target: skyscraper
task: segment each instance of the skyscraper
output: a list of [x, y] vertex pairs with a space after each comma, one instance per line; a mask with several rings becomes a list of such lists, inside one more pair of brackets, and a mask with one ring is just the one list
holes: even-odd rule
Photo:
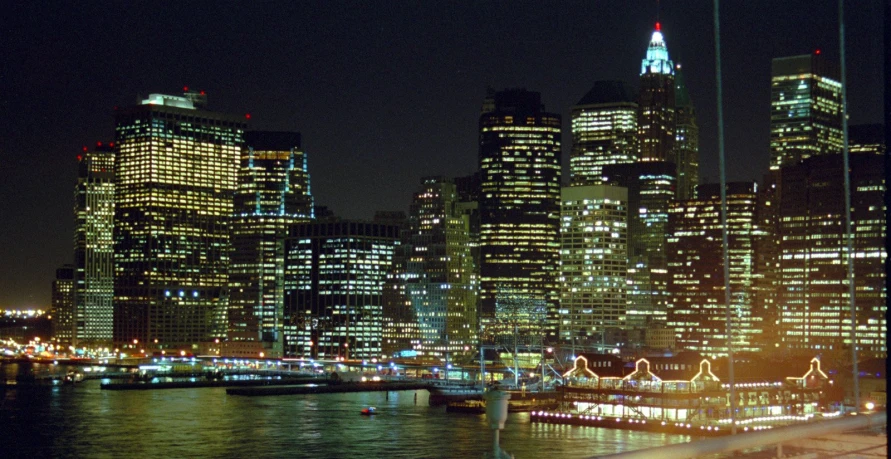
[[492, 94], [484, 103], [484, 110], [479, 120], [480, 136], [479, 160], [481, 176], [480, 202], [481, 298], [481, 321], [495, 334], [528, 335], [530, 341], [538, 342], [543, 333], [550, 339], [555, 339], [559, 290], [557, 282], [559, 255], [559, 225], [561, 122], [559, 115], [545, 112], [539, 93], [517, 88]]
[[419, 191], [415, 193], [409, 215], [409, 225], [402, 237], [402, 248], [408, 252], [404, 279], [406, 296], [411, 305], [421, 333], [420, 351], [441, 354], [447, 351], [456, 351], [471, 347], [476, 348], [478, 331], [477, 326], [478, 275], [476, 271], [470, 243], [470, 217], [458, 207], [458, 195], [454, 182], [440, 177], [427, 177], [422, 179]]
[[677, 165], [678, 171], [677, 199], [681, 200], [692, 199], [699, 180], [699, 130], [697, 122], [695, 109], [686, 87], [680, 64], [677, 64], [675, 74], [675, 91], [676, 125], [674, 157], [673, 162]]
[[[782, 166], [782, 192], [779, 204], [780, 247], [777, 302], [781, 320], [781, 346], [793, 353], [818, 353], [846, 360], [850, 354], [850, 299], [847, 268], [848, 256], [846, 236], [843, 170], [843, 156], [835, 154], [810, 157], [796, 165]], [[850, 157], [852, 220], [857, 344], [861, 356], [885, 358], [887, 354], [886, 329], [887, 292], [885, 286], [884, 262], [887, 257], [884, 195], [887, 184], [884, 158], [880, 149], [874, 152], [852, 153]]]
[[73, 318], [75, 329], [73, 342], [86, 341], [96, 343], [111, 342], [113, 338], [114, 261], [113, 250], [113, 239], [115, 199], [114, 168], [115, 155], [113, 142], [104, 144], [100, 142], [92, 149], [85, 148], [78, 156], [78, 172], [75, 190], [75, 232], [74, 241], [75, 289]]
[[770, 141], [771, 155], [770, 170], [778, 170], [781, 166], [795, 164], [812, 156], [842, 152], [842, 133], [841, 84], [836, 76], [838, 70], [831, 68], [817, 50], [816, 54], [776, 58], [772, 62], [771, 97], [771, 137]]
[[666, 242], [669, 204], [676, 198], [676, 166], [669, 162], [654, 161], [631, 164], [605, 166], [603, 172], [606, 183], [627, 188], [628, 192], [628, 217], [627, 232], [628, 258], [626, 327], [642, 329], [656, 323], [664, 323], [666, 318], [668, 274], [666, 256]]
[[639, 98], [638, 105], [638, 128], [640, 147], [640, 160], [645, 161], [675, 161], [674, 151], [676, 138], [675, 83], [675, 67], [669, 56], [661, 28], [661, 24], [657, 22], [646, 53], [641, 65]]
[[572, 109], [572, 150], [570, 160], [571, 183], [579, 185], [602, 183], [602, 169], [603, 165], [632, 163], [637, 162], [639, 153], [637, 125], [637, 112], [638, 108], [633, 92], [623, 81], [597, 81], [592, 88]]
[[[669, 275], [668, 291], [670, 296], [667, 326], [676, 330], [676, 346], [681, 349], [695, 351], [708, 355], [727, 355], [727, 308], [724, 290], [724, 267], [720, 185], [708, 184], [698, 186], [696, 199], [672, 203], [669, 210], [669, 234], [666, 246]], [[755, 239], [761, 236], [755, 220], [755, 211], [757, 199], [755, 182], [732, 182], [727, 184], [727, 221], [733, 343], [734, 351], [751, 352], [761, 350], [754, 344], [756, 336], [761, 330], [759, 320], [753, 315], [752, 304]]]
[[57, 345], [70, 345], [74, 343], [75, 329], [74, 303], [75, 289], [75, 284], [74, 277], [75, 267], [70, 264], [66, 264], [56, 270], [55, 278], [52, 284], [52, 301], [50, 313], [52, 318], [53, 334]]
[[282, 356], [283, 334], [285, 241], [289, 225], [312, 219], [313, 200], [311, 195], [306, 153], [302, 150], [300, 134], [295, 132], [248, 131], [245, 135], [245, 144], [241, 154], [233, 217], [231, 223], [232, 249], [229, 272], [229, 325], [226, 355], [240, 355], [278, 357]]
[[116, 112], [116, 140], [118, 147], [116, 166], [115, 251], [115, 315], [114, 340], [119, 343], [139, 342], [155, 348], [183, 347], [224, 337], [226, 328], [228, 271], [230, 247], [228, 219], [232, 216], [237, 173], [245, 125], [242, 118], [198, 109], [188, 97], [153, 94], [137, 105]]
[[562, 188], [561, 247], [561, 265], [560, 269], [561, 297], [559, 312], [559, 337], [561, 342], [587, 347], [599, 345], [615, 345], [625, 324], [627, 259], [627, 189], [617, 186], [589, 185], [585, 186], [570, 186]]
[[399, 240], [399, 226], [388, 224], [330, 219], [326, 221], [300, 223], [291, 226], [286, 244], [285, 277], [285, 332], [284, 355], [290, 357], [335, 358], [365, 358], [380, 357], [382, 350], [383, 289], [392, 264], [394, 249]]

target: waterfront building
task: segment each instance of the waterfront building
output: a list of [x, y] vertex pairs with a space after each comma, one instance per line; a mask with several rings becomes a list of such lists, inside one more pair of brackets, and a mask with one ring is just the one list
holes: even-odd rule
[[77, 157], [78, 167], [74, 209], [75, 223], [74, 244], [75, 288], [74, 299], [72, 344], [77, 345], [84, 342], [109, 345], [113, 339], [114, 262], [113, 241], [115, 199], [114, 168], [115, 154], [114, 143], [99, 143], [92, 150], [85, 147]]
[[699, 182], [699, 129], [697, 121], [695, 108], [687, 90], [680, 63], [676, 65], [675, 72], [675, 96], [676, 122], [674, 162], [677, 166], [677, 200], [693, 199], [695, 195], [695, 188]]
[[777, 170], [782, 166], [795, 164], [812, 156], [841, 153], [842, 147], [842, 125], [841, 84], [836, 76], [839, 70], [830, 66], [818, 52], [813, 54], [778, 58], [772, 60], [771, 97], [771, 134], [770, 143], [771, 155], [770, 170]]
[[606, 183], [628, 188], [628, 215], [627, 232], [628, 258], [626, 326], [630, 329], [642, 330], [655, 324], [665, 323], [668, 297], [666, 292], [668, 279], [666, 255], [666, 241], [669, 205], [676, 197], [676, 167], [672, 162], [652, 162], [606, 166], [603, 170]]
[[[699, 435], [723, 435], [730, 432], [730, 389], [726, 359], [710, 359], [694, 352], [683, 352], [676, 355], [640, 358], [633, 362], [624, 362], [615, 355], [583, 354], [576, 357], [572, 368], [563, 375], [566, 384], [557, 388], [559, 406], [556, 410], [532, 412], [532, 421], [537, 422], [610, 427], [671, 433], [695, 433]], [[754, 359], [735, 363], [736, 422], [738, 431], [758, 430], [809, 421], [818, 414], [829, 417], [841, 414], [830, 410], [832, 401], [827, 394], [833, 383], [822, 369], [820, 359], [798, 359], [782, 361]]]
[[559, 342], [583, 348], [614, 346], [618, 344], [617, 338], [623, 334], [615, 332], [625, 327], [627, 258], [627, 234], [628, 194], [626, 188], [604, 185], [564, 186], [562, 190], [560, 270], [561, 298], [559, 313]]
[[399, 242], [399, 226], [390, 224], [342, 220], [331, 218], [325, 221], [301, 223], [291, 225], [285, 247], [285, 273], [284, 356], [291, 357], [360, 359], [380, 357], [382, 353], [383, 291], [387, 275], [391, 269], [395, 248]]
[[796, 165], [784, 166], [781, 170], [782, 191], [779, 206], [780, 247], [777, 302], [781, 320], [781, 346], [794, 354], [819, 352], [837, 359], [849, 358], [851, 342], [851, 315], [847, 265], [850, 256], [854, 256], [854, 269], [857, 346], [861, 357], [887, 357], [886, 322], [887, 299], [885, 266], [887, 229], [885, 225], [887, 208], [883, 200], [887, 186], [884, 154], [879, 150], [872, 152], [851, 153], [850, 158], [853, 252], [849, 254], [847, 249], [842, 155], [822, 155], [809, 158]]
[[307, 166], [307, 156], [301, 147], [300, 133], [293, 132], [248, 131], [245, 135], [245, 142], [240, 158], [237, 188], [234, 199], [234, 212], [231, 222], [231, 240], [232, 248], [229, 273], [228, 339], [225, 343], [224, 354], [230, 356], [265, 357], [281, 357], [283, 346], [284, 282], [285, 241], [289, 225], [313, 219], [313, 201], [310, 190], [310, 178]]
[[114, 340], [118, 343], [143, 343], [157, 349], [189, 347], [225, 337], [227, 321], [227, 290], [230, 249], [229, 219], [233, 212], [233, 199], [245, 125], [243, 118], [204, 110], [195, 105], [194, 100], [203, 101], [201, 94], [188, 96], [153, 94], [136, 106], [119, 109], [116, 113], [116, 140], [118, 152], [116, 167], [114, 253], [115, 261]]
[[[673, 203], [669, 208], [668, 237], [666, 247], [668, 268], [670, 275], [668, 285], [669, 300], [667, 326], [676, 330], [676, 348], [714, 356], [728, 354], [727, 306], [724, 289], [724, 265], [720, 186], [715, 183], [697, 187], [697, 198]], [[753, 315], [752, 305], [755, 240], [763, 236], [756, 223], [757, 185], [753, 182], [732, 182], [727, 184], [727, 219], [731, 321], [732, 327], [732, 343], [734, 352], [755, 352], [761, 350], [755, 344], [756, 335], [761, 332], [760, 319]]]
[[493, 93], [486, 100], [479, 121], [479, 160], [481, 179], [479, 198], [480, 226], [481, 299], [480, 314], [482, 324], [487, 327], [488, 339], [503, 336], [514, 342], [516, 336], [525, 341], [538, 343], [543, 338], [548, 341], [556, 339], [556, 315], [559, 299], [557, 276], [559, 257], [559, 244], [561, 123], [560, 115], [546, 112], [539, 93], [517, 88]]
[[676, 138], [675, 79], [675, 67], [669, 56], [660, 23], [657, 22], [646, 53], [641, 65], [638, 107], [638, 127], [641, 161], [675, 161], [674, 151]]
[[572, 147], [570, 159], [570, 182], [575, 185], [591, 185], [603, 183], [602, 170], [603, 165], [633, 163], [638, 161], [639, 151], [637, 125], [637, 114], [638, 108], [632, 89], [623, 81], [597, 81], [592, 88], [572, 109], [571, 121], [572, 137]]
[[50, 313], [52, 320], [53, 335], [57, 345], [67, 346], [74, 343], [75, 331], [74, 303], [75, 291], [75, 269], [74, 265], [66, 264], [56, 270], [55, 278], [52, 284], [52, 301]]
[[470, 239], [470, 217], [458, 207], [459, 197], [453, 181], [440, 177], [426, 177], [421, 180], [421, 187], [414, 195], [409, 214], [407, 230], [403, 233], [401, 249], [405, 252], [406, 261], [404, 278], [406, 298], [418, 323], [421, 339], [417, 348], [421, 353], [442, 355], [448, 352], [464, 352], [477, 345], [477, 309], [478, 275], [471, 250]]

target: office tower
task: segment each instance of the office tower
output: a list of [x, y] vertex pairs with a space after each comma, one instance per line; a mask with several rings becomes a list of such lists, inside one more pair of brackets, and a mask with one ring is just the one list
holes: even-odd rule
[[676, 197], [676, 167], [672, 162], [644, 162], [635, 164], [615, 165], [603, 167], [605, 183], [628, 188], [628, 258], [626, 326], [630, 329], [643, 329], [657, 323], [664, 323], [666, 318], [668, 273], [665, 255], [669, 205]]
[[633, 92], [626, 83], [619, 81], [597, 81], [592, 88], [572, 109], [572, 147], [570, 161], [571, 184], [581, 185], [602, 183], [602, 169], [603, 165], [632, 163], [637, 162], [639, 151], [637, 125], [637, 112], [638, 108]]
[[225, 344], [225, 355], [281, 357], [283, 342], [284, 285], [284, 245], [289, 225], [312, 219], [313, 201], [311, 194], [306, 152], [302, 151], [300, 134], [295, 132], [248, 131], [244, 136], [245, 143], [241, 153], [231, 228], [232, 249], [229, 272], [228, 340]]
[[675, 94], [676, 124], [674, 161], [678, 169], [677, 200], [694, 199], [695, 189], [699, 181], [699, 130], [697, 122], [695, 109], [686, 87], [680, 64], [677, 64], [675, 74]]
[[[674, 202], [669, 209], [669, 235], [666, 246], [669, 274], [668, 292], [670, 297], [667, 321], [668, 327], [676, 330], [676, 348], [694, 351], [707, 355], [727, 355], [727, 307], [724, 288], [723, 228], [722, 230], [720, 184], [707, 184], [698, 186], [696, 199]], [[753, 352], [761, 350], [754, 345], [755, 337], [760, 331], [760, 321], [753, 316], [752, 303], [754, 260], [754, 240], [760, 236], [755, 217], [757, 198], [757, 185], [753, 182], [732, 182], [727, 184], [727, 220], [731, 305], [732, 340], [734, 352]]]
[[627, 258], [627, 235], [628, 193], [626, 188], [604, 185], [564, 186], [562, 190], [560, 270], [561, 298], [559, 313], [559, 340], [574, 347], [580, 344], [582, 348], [616, 345], [621, 336], [619, 332], [625, 326]]
[[836, 76], [838, 71], [828, 65], [818, 51], [814, 54], [777, 58], [772, 61], [771, 99], [771, 137], [770, 141], [771, 155], [770, 170], [777, 170], [782, 166], [796, 164], [802, 160], [814, 156], [841, 152], [843, 140], [842, 135], [841, 85]]
[[755, 214], [756, 222], [761, 234], [754, 241], [755, 266], [753, 273], [753, 313], [761, 322], [762, 333], [756, 337], [757, 346], [767, 353], [774, 353], [780, 351], [780, 312], [777, 305], [778, 275], [780, 250], [779, 217], [780, 177], [779, 171], [770, 171], [765, 174], [757, 193], [758, 200]]
[[116, 165], [115, 252], [115, 295], [114, 340], [119, 343], [146, 343], [156, 349], [187, 347], [225, 337], [227, 322], [227, 288], [230, 246], [228, 221], [233, 212], [233, 199], [245, 124], [239, 117], [199, 109], [187, 97], [153, 94], [137, 105], [116, 112], [117, 157]]
[[383, 289], [399, 239], [399, 226], [387, 224], [330, 219], [329, 221], [301, 223], [291, 226], [286, 244], [285, 277], [285, 332], [284, 355], [290, 357], [362, 359], [380, 357], [382, 352], [382, 329]]
[[669, 56], [659, 22], [657, 22], [646, 53], [641, 65], [640, 84], [638, 106], [638, 127], [641, 161], [674, 161], [675, 131], [676, 118], [675, 105], [675, 67]]
[[419, 350], [423, 352], [442, 355], [446, 352], [463, 351], [477, 345], [477, 300], [478, 278], [469, 242], [470, 218], [458, 208], [458, 196], [455, 184], [450, 180], [439, 177], [426, 177], [421, 180], [421, 188], [415, 193], [410, 209], [407, 228], [402, 237], [402, 247], [407, 253], [405, 276], [405, 294], [418, 322], [421, 338]]
[[75, 279], [75, 269], [74, 265], [66, 264], [56, 270], [56, 274], [55, 279], [52, 284], [52, 301], [50, 314], [52, 318], [53, 334], [57, 345], [65, 346], [74, 344], [75, 331], [74, 314]]
[[78, 172], [75, 190], [75, 230], [74, 241], [75, 279], [76, 283], [74, 317], [75, 332], [72, 338], [75, 345], [83, 341], [108, 344], [113, 340], [114, 261], [113, 250], [114, 242], [113, 237], [115, 200], [114, 167], [115, 155], [113, 143], [100, 143], [93, 149], [84, 148], [82, 153], [78, 155]]
[[[406, 278], [407, 268], [412, 252], [412, 247], [400, 243], [395, 246], [391, 268], [387, 273], [382, 295], [383, 306], [382, 317], [382, 354], [387, 357], [417, 357], [421, 342], [421, 332], [416, 312], [406, 294]], [[399, 221], [392, 217], [389, 223], [398, 226], [400, 238], [404, 238], [408, 230], [408, 216], [403, 212]]]
[[555, 338], [558, 301], [557, 271], [559, 260], [559, 204], [561, 183], [560, 142], [561, 119], [559, 115], [545, 112], [539, 93], [517, 88], [491, 94], [484, 103], [484, 112], [480, 117], [479, 156], [481, 183], [479, 199], [481, 268], [481, 320], [490, 338], [500, 335], [519, 335], [531, 342], [539, 342], [544, 334], [547, 341]]
[[[782, 346], [794, 353], [812, 354], [818, 352], [828, 357], [843, 359], [850, 357], [850, 300], [847, 267], [849, 256], [847, 249], [844, 198], [843, 155], [816, 155], [795, 165], [781, 167], [782, 192], [779, 205], [780, 248], [778, 286], [778, 305], [781, 315]], [[886, 293], [884, 262], [887, 257], [884, 194], [887, 187], [884, 155], [869, 152], [850, 154], [851, 193], [857, 344], [860, 356], [883, 358], [887, 356], [886, 328]]]

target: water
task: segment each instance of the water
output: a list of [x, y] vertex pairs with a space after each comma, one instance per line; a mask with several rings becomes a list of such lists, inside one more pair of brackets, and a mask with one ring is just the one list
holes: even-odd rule
[[[272, 458], [338, 458], [342, 457], [425, 458], [483, 457], [491, 451], [492, 435], [482, 415], [446, 414], [444, 408], [427, 406], [427, 391], [408, 391], [384, 393], [365, 393], [246, 397], [227, 396], [223, 388], [134, 391], [100, 391], [98, 381], [88, 381], [75, 386], [21, 387], [0, 392], [0, 430], [3, 434], [0, 457], [53, 457], [220, 458], [227, 457]], [[511, 414], [500, 439], [502, 447], [517, 458], [577, 458], [688, 441], [690, 437], [620, 430], [530, 423], [528, 413]], [[380, 414], [370, 417], [358, 415], [365, 406], [376, 406]]]

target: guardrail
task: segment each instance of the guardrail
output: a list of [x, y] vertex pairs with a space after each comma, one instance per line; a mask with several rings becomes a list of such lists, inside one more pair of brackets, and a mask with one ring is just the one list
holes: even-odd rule
[[639, 450], [605, 456], [594, 457], [617, 459], [650, 459], [656, 457], [663, 459], [683, 459], [713, 454], [730, 453], [751, 448], [764, 447], [786, 443], [795, 440], [811, 438], [859, 429], [887, 426], [887, 412], [859, 415], [801, 425], [791, 426], [755, 432], [689, 442]]

